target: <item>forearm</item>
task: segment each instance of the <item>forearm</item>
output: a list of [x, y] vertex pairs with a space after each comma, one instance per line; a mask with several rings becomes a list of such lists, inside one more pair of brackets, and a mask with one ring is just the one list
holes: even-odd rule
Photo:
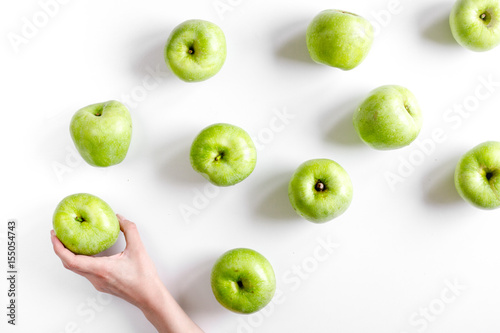
[[154, 297], [148, 301], [138, 305], [146, 317], [155, 327], [159, 333], [204, 333], [188, 316], [161, 282], [160, 281], [161, 286], [157, 286]]

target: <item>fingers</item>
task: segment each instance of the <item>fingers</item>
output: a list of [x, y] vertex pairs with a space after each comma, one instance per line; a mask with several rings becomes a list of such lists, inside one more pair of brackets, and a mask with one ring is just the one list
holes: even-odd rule
[[[54, 251], [61, 260], [65, 268], [82, 275], [102, 270], [105, 264], [101, 259], [103, 258], [97, 258], [81, 255], [76, 255], [66, 248], [60, 241], [53, 230], [51, 232], [51, 239]], [[117, 217], [119, 221], [121, 230], [124, 234], [127, 245], [125, 250], [135, 253], [141, 253], [145, 251], [137, 229], [136, 225], [122, 216], [117, 214]]]
[[135, 224], [119, 214], [117, 214], [120, 224], [120, 229], [124, 234], [126, 242], [126, 249], [133, 251], [138, 250], [143, 250], [143, 245], [139, 233]]
[[51, 243], [52, 241], [54, 251], [61, 260], [64, 267], [74, 272], [79, 274], [83, 274], [90, 271], [94, 269], [94, 264], [92, 261], [93, 258], [79, 255], [76, 255], [66, 248], [64, 246], [55, 234], [54, 230], [51, 230]]
[[70, 262], [74, 259], [75, 255], [70, 251], [64, 247], [64, 246], [60, 241], [55, 234], [54, 230], [51, 230], [51, 243], [52, 241], [54, 251], [64, 264], [66, 262]]

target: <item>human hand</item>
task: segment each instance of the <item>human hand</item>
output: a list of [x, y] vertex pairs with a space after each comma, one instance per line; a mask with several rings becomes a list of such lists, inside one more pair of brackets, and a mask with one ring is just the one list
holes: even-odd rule
[[149, 290], [158, 286], [159, 279], [155, 266], [146, 251], [140, 238], [136, 225], [117, 214], [120, 224], [120, 229], [124, 234], [127, 245], [123, 252], [107, 257], [93, 257], [82, 255], [76, 255], [64, 247], [55, 234], [53, 230], [51, 232], [51, 238], [54, 250], [63, 263], [64, 267], [88, 279], [98, 291], [108, 293], [121, 298], [137, 306], [140, 306], [146, 303], [151, 295]]
[[88, 279], [98, 291], [108, 293], [121, 298], [141, 309], [149, 321], [156, 327], [159, 332], [184, 332], [202, 332], [200, 328], [189, 318], [173, 298], [160, 280], [154, 264], [147, 253], [139, 235], [136, 225], [117, 214], [121, 230], [124, 234], [127, 246], [123, 252], [107, 257], [94, 257], [75, 254], [65, 248], [52, 229], [51, 239], [55, 253], [61, 260], [64, 267]]

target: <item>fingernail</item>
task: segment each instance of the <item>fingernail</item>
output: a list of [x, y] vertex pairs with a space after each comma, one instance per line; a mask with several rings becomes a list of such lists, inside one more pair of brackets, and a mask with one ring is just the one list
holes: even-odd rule
[[118, 214], [115, 215], [119, 218], [117, 219], [123, 220], [124, 218], [122, 215]]

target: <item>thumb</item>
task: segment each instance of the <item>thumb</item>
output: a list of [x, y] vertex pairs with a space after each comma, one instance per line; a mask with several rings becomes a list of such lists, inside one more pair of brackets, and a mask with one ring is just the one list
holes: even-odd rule
[[120, 214], [116, 214], [120, 224], [120, 228], [124, 235], [126, 242], [126, 249], [130, 251], [141, 250], [143, 249], [143, 245], [136, 224], [128, 220]]

